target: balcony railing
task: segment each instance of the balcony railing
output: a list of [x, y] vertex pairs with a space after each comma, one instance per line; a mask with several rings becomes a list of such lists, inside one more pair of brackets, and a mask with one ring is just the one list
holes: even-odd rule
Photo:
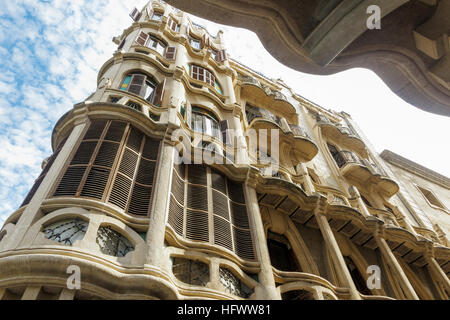
[[265, 109], [257, 107], [251, 107], [247, 106], [246, 108], [246, 112], [248, 123], [250, 123], [255, 119], [259, 118], [273, 122], [274, 122], [281, 127], [281, 123], [280, 119], [269, 111]]
[[387, 176], [385, 172], [379, 167], [374, 163], [366, 159], [362, 159], [358, 157], [355, 153], [346, 150], [342, 150], [337, 153], [334, 157], [336, 161], [336, 162], [340, 168], [344, 166], [345, 164], [350, 163], [355, 163], [366, 167], [374, 174], [378, 174], [383, 176]]
[[295, 136], [299, 136], [308, 137], [306, 138], [311, 139], [307, 132], [301, 127], [297, 125], [293, 124], [289, 124], [289, 126], [291, 130]]

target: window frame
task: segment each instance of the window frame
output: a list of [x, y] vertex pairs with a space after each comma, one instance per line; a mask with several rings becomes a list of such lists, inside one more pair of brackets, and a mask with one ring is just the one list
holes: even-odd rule
[[[435, 209], [442, 210], [448, 213], [450, 213], [448, 208], [440, 201], [436, 194], [431, 190], [427, 188], [419, 186], [418, 184], [414, 184], [414, 185], [419, 192], [423, 197], [425, 199], [429, 206]], [[429, 192], [432, 197], [434, 197], [434, 199], [437, 203], [439, 205], [432, 203], [425, 193], [422, 190]]]

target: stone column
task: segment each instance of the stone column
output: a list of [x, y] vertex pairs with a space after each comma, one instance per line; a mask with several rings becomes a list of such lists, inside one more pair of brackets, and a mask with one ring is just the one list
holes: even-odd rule
[[260, 264], [260, 271], [258, 275], [261, 287], [255, 287], [256, 298], [262, 300], [281, 300], [280, 292], [276, 289], [269, 252], [267, 245], [264, 228], [259, 208], [259, 206], [255, 189], [247, 183], [244, 184], [244, 190], [249, 216], [249, 223], [253, 237], [256, 256]]
[[85, 114], [86, 110], [84, 109], [75, 109], [73, 113], [77, 114], [74, 121], [74, 127], [71, 132], [63, 147], [54, 161], [51, 167], [48, 171], [39, 187], [21, 215], [12, 234], [6, 238], [6, 242], [4, 250], [13, 249], [18, 247], [23, 237], [40, 212], [41, 203], [46, 199], [60, 175], [72, 152], [84, 131], [88, 119]]
[[390, 268], [395, 274], [395, 278], [399, 281], [400, 285], [402, 288], [408, 299], [413, 300], [419, 300], [419, 299], [407, 277], [400, 265], [398, 261], [392, 252], [382, 234], [381, 226], [379, 226], [374, 236], [382, 254]]
[[[438, 283], [442, 285], [441, 288], [446, 290], [446, 292], [450, 292], [450, 280], [439, 265], [435, 258], [434, 257], [434, 252], [433, 243], [429, 243], [427, 252], [425, 254], [425, 258], [427, 259], [428, 263], [428, 269], [429, 271]], [[448, 293], [444, 293], [443, 291], [438, 289], [443, 300], [444, 299], [448, 299]]]
[[358, 204], [359, 209], [360, 209], [363, 216], [368, 217], [371, 215], [366, 206], [366, 205], [362, 199], [360, 194], [358, 190], [355, 186], [350, 186], [349, 191], [350, 195], [354, 198], [355, 198]]
[[157, 267], [161, 267], [164, 265], [162, 260], [164, 247], [164, 241], [167, 215], [170, 198], [171, 184], [173, 165], [174, 146], [170, 142], [170, 137], [165, 137], [167, 138], [160, 143], [162, 144], [158, 160], [156, 177], [154, 185], [153, 196], [151, 208], [149, 225], [147, 233], [146, 240], [148, 247], [148, 253], [146, 263]]
[[337, 275], [340, 283], [350, 289], [350, 298], [353, 300], [360, 300], [361, 298], [359, 293], [352, 279], [344, 259], [329, 223], [325, 214], [327, 202], [327, 200], [325, 197], [321, 197], [318, 201], [314, 213], [316, 219], [318, 224], [327, 247], [328, 247], [330, 253], [337, 271]]
[[39, 293], [41, 289], [41, 286], [28, 286], [25, 290], [22, 296], [21, 300], [36, 300], [38, 297]]

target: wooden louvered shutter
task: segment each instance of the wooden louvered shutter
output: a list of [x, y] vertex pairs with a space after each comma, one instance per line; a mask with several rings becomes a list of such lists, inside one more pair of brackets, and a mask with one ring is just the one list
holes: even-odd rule
[[141, 215], [148, 215], [150, 211], [151, 197], [155, 174], [156, 164], [160, 142], [159, 140], [155, 140], [146, 136], [142, 151], [138, 169], [136, 175], [135, 183], [132, 192], [128, 212], [132, 214]]
[[222, 142], [228, 145], [231, 145], [231, 140], [228, 129], [228, 120], [224, 120], [219, 123], [219, 125], [220, 129], [222, 138]]
[[123, 47], [126, 41], [126, 38], [124, 38], [120, 43], [117, 49], [117, 50], [121, 50]]
[[252, 238], [249, 225], [248, 217], [242, 184], [228, 180], [228, 191], [230, 198], [230, 207], [234, 241], [236, 254], [242, 258], [250, 260], [255, 260], [254, 251]]
[[141, 74], [133, 74], [128, 88], [128, 92], [135, 93], [133, 94], [141, 95], [144, 87], [145, 86], [146, 76]]
[[139, 45], [144, 46], [146, 45], [149, 38], [149, 34], [146, 33], [142, 31], [140, 31], [136, 39], [136, 41]]
[[153, 104], [156, 106], [161, 106], [165, 88], [166, 78], [164, 78], [164, 80], [160, 83], [158, 85], [155, 90], [153, 101]]
[[101, 143], [91, 167], [89, 171], [85, 182], [80, 194], [80, 196], [94, 198], [99, 200], [103, 198], [108, 180], [120, 146], [120, 143], [124, 134], [127, 124], [123, 122], [116, 121], [112, 121], [109, 126], [107, 131]]
[[136, 7], [129, 13], [131, 14], [129, 14], [131, 18], [135, 21], [138, 21], [141, 15], [138, 9]]
[[172, 179], [172, 183], [171, 190], [169, 212], [168, 221], [169, 225], [173, 228], [178, 235], [183, 236], [184, 228], [183, 224], [184, 216], [184, 205], [185, 183], [185, 164], [179, 164], [181, 165], [174, 164]]
[[226, 50], [220, 50], [217, 55], [216, 58], [218, 62], [222, 62], [226, 60], [227, 58], [226, 54]]
[[54, 196], [76, 196], [81, 183], [96, 148], [99, 140], [100, 139], [107, 124], [107, 120], [93, 120], [90, 125], [83, 138], [83, 140], [78, 147], [69, 165], [61, 179], [54, 193]]
[[176, 47], [168, 46], [170, 47], [166, 47], [164, 55], [165, 58], [169, 60], [175, 60], [176, 54]]
[[116, 205], [126, 211], [129, 200], [131, 188], [135, 176], [136, 168], [139, 158], [139, 153], [141, 150], [141, 146], [143, 138], [143, 134], [139, 131], [132, 127], [131, 126], [128, 136], [122, 155], [121, 159], [108, 200], [108, 202]]

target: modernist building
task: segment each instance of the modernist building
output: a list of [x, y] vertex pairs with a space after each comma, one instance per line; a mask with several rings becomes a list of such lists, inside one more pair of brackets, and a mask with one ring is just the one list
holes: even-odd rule
[[[0, 231], [0, 299], [393, 299], [449, 299], [450, 249], [448, 245], [450, 196], [448, 179], [388, 152], [378, 155], [349, 115], [326, 110], [295, 93], [280, 80], [272, 80], [230, 58], [222, 41], [222, 32], [214, 36], [189, 20], [186, 14], [162, 2], [155, 1], [131, 13], [134, 23], [115, 39], [118, 49], [99, 71], [96, 91], [83, 102], [77, 104], [56, 123], [52, 136], [53, 154], [43, 162], [43, 170], [18, 210], [12, 213]], [[67, 287], [68, 278], [78, 267], [81, 276], [80, 289]]]
[[277, 60], [294, 69], [308, 73], [326, 75], [357, 67], [371, 69], [400, 97], [411, 104], [426, 111], [449, 116], [450, 112], [450, 24], [450, 0], [265, 0], [167, 0], [167, 2], [182, 10], [218, 23], [249, 29], [256, 33], [265, 47]]

